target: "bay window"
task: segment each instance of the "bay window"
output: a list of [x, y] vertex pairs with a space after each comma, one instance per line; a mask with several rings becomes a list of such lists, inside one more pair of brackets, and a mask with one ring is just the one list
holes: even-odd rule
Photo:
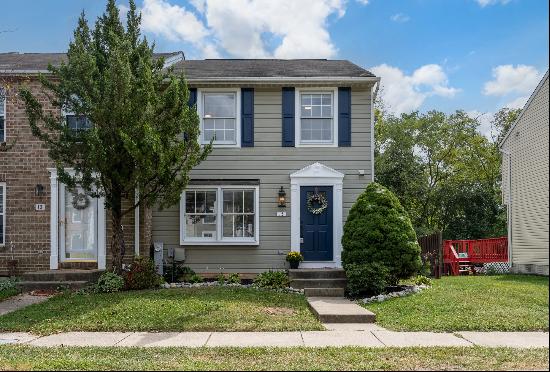
[[258, 244], [259, 200], [259, 190], [258, 186], [223, 185], [225, 186], [192, 186], [183, 193], [180, 205], [180, 241], [181, 245], [198, 244], [209, 244], [213, 245], [220, 244]]

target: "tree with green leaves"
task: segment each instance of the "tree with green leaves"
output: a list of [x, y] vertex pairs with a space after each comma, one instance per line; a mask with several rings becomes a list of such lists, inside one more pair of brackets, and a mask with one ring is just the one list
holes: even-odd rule
[[[79, 186], [91, 197], [105, 197], [105, 206], [111, 217], [111, 239], [112, 265], [116, 272], [121, 272], [125, 248], [122, 219], [141, 205], [149, 207], [153, 205], [168, 206], [176, 203], [189, 180], [189, 171], [204, 160], [212, 147], [199, 145], [199, 118], [194, 108], [187, 106], [189, 93], [183, 75], [177, 76], [165, 68], [163, 59], [154, 57], [154, 48], [140, 33], [141, 17], [133, 0], [130, 1], [125, 28], [114, 0], [108, 0], [105, 13], [97, 19], [94, 29], [90, 29], [83, 12], [79, 20], [67, 53], [67, 61], [57, 67], [49, 66], [49, 76], [40, 75], [40, 80], [52, 106], [59, 111], [45, 109], [29, 89], [21, 89], [20, 94], [25, 104], [30, 126], [34, 135], [44, 142], [57, 169], [59, 180], [73, 190]], [[73, 112], [79, 120], [91, 122], [87, 130], [75, 130], [69, 127], [60, 112]], [[133, 198], [138, 189], [139, 199]], [[125, 200], [131, 201], [126, 208]]]

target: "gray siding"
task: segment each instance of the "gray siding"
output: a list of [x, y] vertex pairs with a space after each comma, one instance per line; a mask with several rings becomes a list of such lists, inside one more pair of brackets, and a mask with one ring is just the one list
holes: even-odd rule
[[[511, 249], [512, 269], [517, 272], [544, 274], [548, 276], [549, 258], [549, 91], [548, 74], [525, 108], [523, 113], [502, 146], [505, 153], [511, 154], [503, 156], [503, 199], [506, 204], [511, 197], [511, 203], [508, 207], [511, 236]], [[510, 185], [510, 166], [511, 168], [511, 188]]]
[[[254, 135], [255, 147], [235, 149], [215, 149], [206, 161], [193, 170], [191, 179], [260, 179], [260, 246], [186, 246], [186, 264], [198, 272], [217, 272], [221, 268], [228, 272], [256, 273], [271, 269], [277, 269], [285, 267], [285, 255], [290, 249], [290, 195], [290, 174], [312, 163], [320, 162], [345, 174], [343, 189], [343, 219], [347, 217], [348, 211], [358, 196], [372, 179], [371, 170], [371, 105], [370, 88], [352, 89], [352, 147], [316, 148], [290, 148], [281, 146], [282, 127], [281, 108], [281, 88], [255, 88], [254, 102]], [[153, 241], [163, 241], [165, 247], [179, 247], [179, 205], [161, 211], [153, 210]], [[287, 217], [276, 217], [276, 213], [279, 209], [276, 202], [277, 193], [280, 186], [284, 186], [287, 196]], [[357, 175], [360, 169], [366, 171], [364, 176]]]

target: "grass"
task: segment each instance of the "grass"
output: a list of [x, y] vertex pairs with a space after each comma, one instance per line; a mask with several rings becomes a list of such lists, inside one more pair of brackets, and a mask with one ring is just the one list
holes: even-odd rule
[[40, 348], [25, 346], [0, 346], [0, 369], [7, 370], [450, 370], [548, 370], [548, 349], [470, 348], [360, 348], [356, 347], [334, 348], [146, 348], [94, 348], [72, 347]]
[[433, 281], [433, 287], [420, 293], [407, 297], [393, 299], [380, 303], [375, 303], [363, 306], [376, 313], [378, 325], [395, 330], [426, 331], [447, 331], [445, 332], [472, 330], [481, 331], [522, 331], [549, 330], [549, 277], [518, 275], [500, 275], [498, 276], [472, 276], [446, 277]]
[[306, 300], [302, 295], [240, 288], [212, 287], [206, 288], [171, 289], [121, 292], [109, 294], [95, 294], [83, 295], [67, 293], [52, 298], [45, 302], [28, 307], [0, 317], [0, 331], [26, 331], [38, 334], [49, 334], [67, 331], [277, 331], [320, 330], [324, 329], [307, 308]]

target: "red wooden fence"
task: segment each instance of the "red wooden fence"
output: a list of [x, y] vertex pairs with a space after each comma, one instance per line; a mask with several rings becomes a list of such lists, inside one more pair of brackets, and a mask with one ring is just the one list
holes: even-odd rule
[[444, 271], [451, 275], [459, 275], [463, 272], [470, 271], [476, 264], [480, 264], [498, 262], [508, 262], [508, 240], [506, 236], [499, 238], [474, 240], [445, 240], [443, 244], [443, 253]]

